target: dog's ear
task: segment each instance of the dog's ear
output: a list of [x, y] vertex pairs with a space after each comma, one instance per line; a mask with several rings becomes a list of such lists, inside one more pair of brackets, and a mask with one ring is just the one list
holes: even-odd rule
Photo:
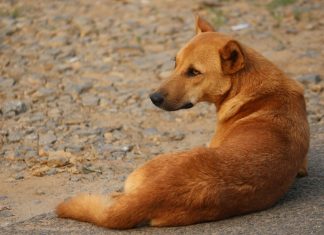
[[197, 14], [195, 21], [195, 26], [196, 34], [198, 34], [204, 32], [213, 32], [214, 30], [214, 28], [212, 27], [210, 23], [209, 23], [198, 15]]
[[229, 74], [233, 74], [239, 71], [244, 68], [245, 64], [245, 59], [244, 52], [241, 46], [238, 42], [234, 40], [229, 40], [224, 47], [219, 50], [220, 57], [221, 61], [221, 66], [224, 74], [228, 75]]

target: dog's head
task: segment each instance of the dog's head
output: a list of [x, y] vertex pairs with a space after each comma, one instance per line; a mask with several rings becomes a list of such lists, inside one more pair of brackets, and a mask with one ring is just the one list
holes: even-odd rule
[[185, 109], [193, 107], [198, 102], [205, 101], [217, 104], [231, 88], [232, 83], [231, 79], [233, 74], [237, 73], [245, 67], [245, 56], [241, 45], [236, 41], [228, 37], [214, 31], [211, 25], [207, 22], [199, 17], [196, 18], [196, 34], [177, 54], [175, 60], [175, 68], [171, 75], [155, 92], [150, 95], [150, 98], [155, 105], [167, 111], [173, 111], [181, 109]]

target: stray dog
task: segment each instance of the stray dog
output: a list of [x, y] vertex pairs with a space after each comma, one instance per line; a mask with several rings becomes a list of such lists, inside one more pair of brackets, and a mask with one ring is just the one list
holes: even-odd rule
[[302, 86], [288, 77], [272, 63], [255, 51], [231, 38], [214, 31], [210, 24], [197, 16], [196, 23], [196, 35], [177, 53], [175, 68], [171, 76], [150, 97], [155, 105], [168, 111], [190, 108], [199, 102], [205, 101], [215, 104], [217, 111], [217, 128], [209, 147], [200, 147], [188, 151], [157, 156], [129, 175], [125, 183], [124, 192], [108, 196], [80, 195], [59, 204], [55, 211], [59, 217], [89, 222], [112, 229], [127, 229], [146, 224], [153, 226], [179, 226], [217, 220], [266, 209], [274, 205], [288, 190], [297, 175], [306, 176], [307, 160], [306, 156], [309, 146], [309, 129]]

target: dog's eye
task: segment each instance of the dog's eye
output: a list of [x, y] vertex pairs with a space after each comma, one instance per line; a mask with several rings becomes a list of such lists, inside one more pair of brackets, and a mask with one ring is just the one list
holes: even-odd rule
[[187, 71], [186, 73], [188, 75], [186, 76], [193, 77], [197, 76], [201, 74], [201, 72], [195, 69], [190, 67]]

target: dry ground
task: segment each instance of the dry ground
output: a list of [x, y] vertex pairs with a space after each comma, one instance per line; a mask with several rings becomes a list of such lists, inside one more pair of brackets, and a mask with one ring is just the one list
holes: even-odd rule
[[[157, 109], [149, 102], [148, 95], [161, 82], [173, 65], [172, 59], [179, 48], [194, 35], [194, 14], [199, 13], [211, 21], [219, 31], [230, 34], [259, 51], [280, 67], [290, 76], [303, 82], [305, 86], [309, 120], [313, 130], [310, 169], [310, 177], [298, 181], [291, 193], [301, 201], [293, 200], [297, 215], [299, 206], [314, 216], [313, 221], [306, 216], [304, 222], [296, 221], [295, 232], [304, 232], [302, 228], [313, 228], [314, 235], [323, 231], [323, 189], [324, 117], [324, 4], [321, 0], [299, 1], [277, 0], [271, 1], [254, 1], [130, 0], [72, 0], [68, 1], [14, 0], [0, 0], [0, 224], [9, 233], [15, 232], [19, 233], [39, 224], [39, 232], [47, 226], [55, 227], [58, 221], [42, 216], [23, 224], [16, 223], [44, 213], [51, 212], [58, 201], [79, 192], [90, 192], [105, 193], [122, 189], [122, 182], [131, 170], [159, 153], [186, 149], [207, 143], [214, 130], [215, 110], [213, 106], [201, 104], [189, 110], [169, 113]], [[234, 233], [250, 222], [249, 217], [235, 225], [237, 219], [206, 225], [198, 225], [188, 230], [165, 230], [169, 232], [210, 233], [218, 223], [219, 232]], [[285, 212], [290, 209], [288, 197], [287, 208], [284, 202], [277, 207]], [[309, 198], [309, 192], [315, 192], [308, 205], [303, 202]], [[250, 226], [250, 230], [265, 234], [262, 225], [259, 231]], [[76, 230], [66, 231], [78, 234], [78, 226], [74, 225]], [[266, 219], [272, 220], [275, 208]], [[226, 223], [234, 229], [229, 231]], [[302, 193], [304, 186], [307, 193]]]

